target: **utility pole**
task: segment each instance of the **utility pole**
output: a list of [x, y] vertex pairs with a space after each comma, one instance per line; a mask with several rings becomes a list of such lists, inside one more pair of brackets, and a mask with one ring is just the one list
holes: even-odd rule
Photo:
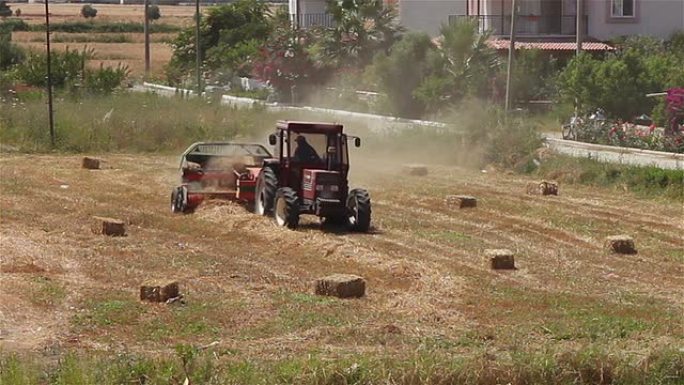
[[150, 67], [150, 41], [149, 32], [150, 34], [149, 27], [149, 0], [144, 0], [144, 49], [145, 71], [145, 78], [147, 79], [149, 75]]
[[202, 93], [201, 65], [201, 61], [200, 30], [200, 17], [201, 19], [199, 0], [196, 0], [195, 4], [196, 6], [196, 65], [197, 89], [198, 97], [201, 97]]
[[576, 55], [580, 55], [582, 51], [583, 35], [583, 25], [584, 17], [583, 4], [583, 0], [576, 0], [576, 15], [577, 13], [576, 20]]
[[511, 25], [510, 40], [508, 60], [506, 90], [505, 111], [508, 112], [511, 106], [511, 99], [512, 95], [511, 90], [512, 73], [515, 56], [516, 29], [517, 9], [516, 4], [516, 0], [512, 0], [511, 15]]
[[55, 135], [53, 113], [52, 81], [51, 68], [51, 59], [50, 38], [49, 15], [49, 11], [48, 0], [45, 0], [46, 43], [47, 55], [46, 54], [47, 68], [47, 82], [48, 104], [48, 112], [49, 126], [50, 138], [52, 147], [56, 146], [55, 145]]

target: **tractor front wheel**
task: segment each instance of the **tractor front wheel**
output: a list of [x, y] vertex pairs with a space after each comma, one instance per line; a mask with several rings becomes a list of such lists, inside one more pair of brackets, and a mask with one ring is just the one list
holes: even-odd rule
[[369, 230], [371, 219], [371, 202], [369, 193], [364, 189], [354, 189], [349, 192], [347, 203], [347, 209], [349, 226], [352, 231], [361, 232], [366, 232]]
[[277, 177], [273, 169], [267, 167], [262, 170], [258, 179], [254, 205], [254, 212], [258, 215], [266, 216], [272, 212], [278, 183]]
[[299, 207], [299, 200], [296, 193], [292, 188], [286, 187], [277, 189], [275, 201], [275, 219], [278, 226], [285, 227], [292, 229], [296, 229], [299, 223], [299, 218], [300, 214]]

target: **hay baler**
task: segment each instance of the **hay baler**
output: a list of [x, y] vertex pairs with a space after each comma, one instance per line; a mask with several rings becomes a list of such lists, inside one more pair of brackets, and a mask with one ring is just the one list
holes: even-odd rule
[[218, 142], [199, 142], [191, 145], [183, 154], [180, 162], [181, 184], [172, 190], [171, 199], [171, 211], [177, 213], [191, 213], [206, 199], [210, 198], [231, 200], [243, 203], [250, 204], [254, 201], [256, 179], [265, 160], [272, 158], [271, 154], [263, 145], [250, 143]]

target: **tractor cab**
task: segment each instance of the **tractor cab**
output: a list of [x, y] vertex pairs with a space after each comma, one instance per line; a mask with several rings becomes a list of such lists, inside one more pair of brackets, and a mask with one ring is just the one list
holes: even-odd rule
[[[255, 212], [264, 215], [274, 213], [279, 224], [293, 228], [297, 226], [300, 214], [312, 214], [333, 222], [349, 223], [352, 229], [367, 230], [370, 220], [370, 199], [366, 190], [356, 190], [348, 191], [348, 175], [349, 169], [348, 140], [353, 137], [355, 146], [360, 146], [360, 138], [347, 136], [343, 131], [343, 126], [339, 124], [296, 122], [279, 122], [274, 133], [269, 136], [269, 143], [274, 146], [275, 157], [271, 162], [266, 162], [257, 182], [257, 189], [255, 199]], [[362, 218], [356, 218], [357, 212], [348, 208], [351, 198], [355, 205], [359, 191], [363, 193], [363, 205], [368, 205], [362, 209]]]

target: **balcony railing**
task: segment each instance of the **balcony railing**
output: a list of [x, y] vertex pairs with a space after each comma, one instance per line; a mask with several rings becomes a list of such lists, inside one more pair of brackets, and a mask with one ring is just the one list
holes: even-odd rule
[[[516, 34], [537, 36], [542, 35], [547, 35], [570, 36], [576, 34], [576, 22], [577, 20], [575, 15], [540, 15], [538, 16], [518, 15], [516, 21]], [[493, 35], [506, 35], [510, 34], [511, 15], [482, 15], [478, 16], [456, 15], [449, 15], [449, 24], [457, 23], [460, 20], [477, 20], [480, 32], [491, 31]], [[583, 32], [586, 36], [588, 29], [588, 16], [584, 15], [583, 26]]]
[[290, 15], [292, 21], [297, 20], [297, 25], [302, 28], [309, 28], [318, 27], [331, 28], [335, 26], [335, 22], [333, 16], [327, 13], [312, 13], [308, 14], [301, 14], [297, 15], [293, 14]]

